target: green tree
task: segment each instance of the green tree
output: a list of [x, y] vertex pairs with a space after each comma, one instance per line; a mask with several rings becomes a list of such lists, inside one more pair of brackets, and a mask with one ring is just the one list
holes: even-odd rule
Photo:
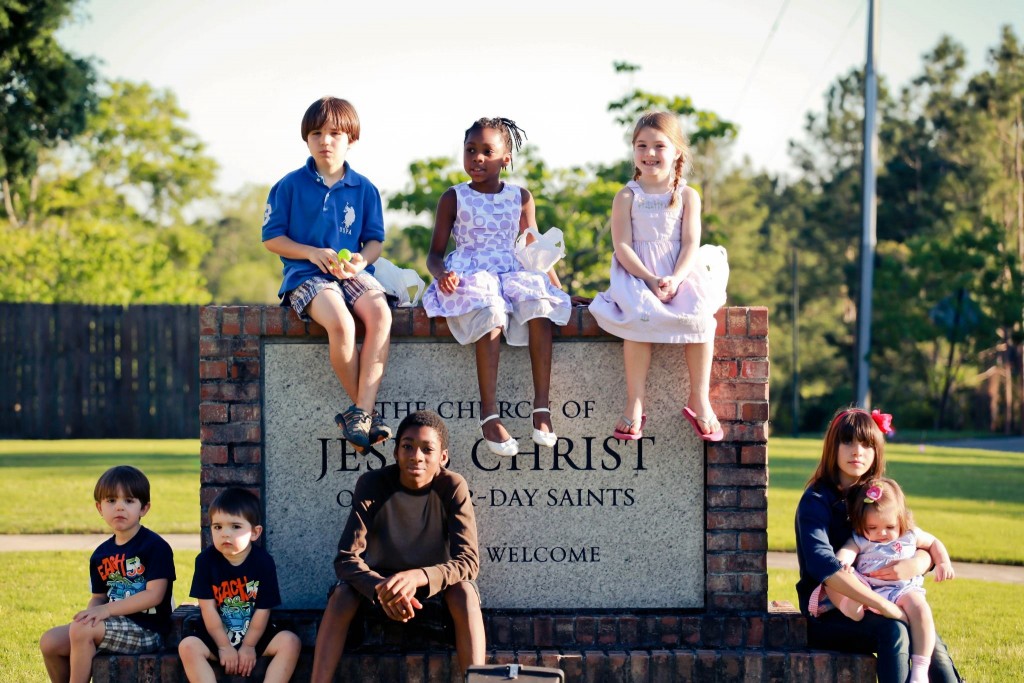
[[4, 197], [3, 210], [9, 223], [17, 225], [31, 219], [31, 206], [38, 196], [38, 185], [33, 183], [40, 152], [72, 138], [83, 130], [96, 101], [93, 89], [95, 74], [90, 61], [71, 55], [59, 45], [54, 35], [77, 3], [73, 0], [9, 0], [0, 5], [0, 190]]
[[26, 182], [34, 191], [26, 198], [26, 219], [7, 223], [0, 238], [12, 246], [0, 258], [0, 301], [24, 301], [104, 303], [206, 303], [210, 298], [199, 266], [211, 243], [199, 228], [184, 217], [194, 199], [211, 196], [215, 162], [204, 154], [203, 146], [185, 126], [186, 118], [172, 94], [143, 85], [114, 81], [89, 118], [87, 128], [57, 150], [39, 150], [33, 176]]
[[260, 230], [269, 187], [249, 185], [221, 200], [220, 217], [205, 226], [204, 233], [211, 239], [212, 247], [203, 257], [202, 272], [206, 279], [213, 301], [220, 303], [278, 303], [277, 292], [281, 282], [282, 265], [280, 258], [263, 247]]

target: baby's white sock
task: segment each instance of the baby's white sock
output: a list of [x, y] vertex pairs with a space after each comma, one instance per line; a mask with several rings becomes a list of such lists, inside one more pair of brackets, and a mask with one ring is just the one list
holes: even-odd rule
[[910, 678], [908, 683], [928, 683], [928, 671], [930, 663], [930, 658], [923, 655], [911, 655], [911, 661], [912, 665]]

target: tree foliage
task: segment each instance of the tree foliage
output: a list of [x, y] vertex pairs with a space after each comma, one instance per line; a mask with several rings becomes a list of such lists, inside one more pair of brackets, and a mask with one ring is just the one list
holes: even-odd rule
[[[1024, 62], [1016, 37], [1006, 28], [999, 46], [992, 51], [989, 70], [968, 78], [963, 47], [945, 36], [923, 60], [922, 73], [894, 97], [882, 86], [879, 99], [880, 139], [876, 270], [871, 382], [875, 403], [901, 407], [904, 425], [926, 427], [979, 426], [1020, 430], [1021, 256], [1015, 247], [1021, 192], [1021, 78]], [[802, 313], [815, 306], [840, 305], [830, 330], [817, 338], [836, 351], [834, 366], [820, 376], [853, 377], [854, 307], [857, 297], [862, 98], [861, 73], [853, 71], [837, 81], [827, 93], [825, 112], [808, 116], [807, 137], [793, 149], [812, 194], [804, 201], [799, 242], [810, 247], [816, 259], [801, 269]], [[811, 383], [800, 392], [820, 413], [852, 398], [845, 384], [835, 383], [822, 394], [805, 366], [802, 375]], [[987, 382], [987, 399], [975, 392]], [[1003, 388], [993, 396], [992, 379]], [[804, 424], [817, 429], [820, 421]]]
[[227, 304], [278, 303], [277, 292], [281, 282], [282, 265], [279, 257], [267, 250], [263, 245], [260, 232], [269, 186], [248, 185], [221, 200], [219, 217], [208, 222], [202, 230], [212, 240], [212, 246], [202, 259], [202, 271], [214, 301]]
[[31, 184], [40, 153], [74, 137], [83, 130], [97, 99], [93, 91], [95, 74], [90, 61], [71, 55], [59, 45], [54, 35], [77, 3], [73, 0], [10, 0], [0, 5], [0, 190], [3, 194], [6, 218], [15, 225], [21, 221], [23, 209], [19, 204], [35, 196], [38, 189]]
[[209, 238], [183, 216], [193, 200], [211, 195], [215, 162], [203, 153], [203, 146], [185, 126], [185, 116], [171, 94], [144, 85], [118, 81], [111, 84], [90, 115], [83, 131], [53, 150], [39, 150], [32, 175], [25, 183], [34, 190], [23, 198], [24, 215], [1, 224], [0, 238], [7, 247], [0, 258], [0, 300], [116, 304], [141, 303], [206, 303], [210, 298], [199, 264], [212, 245]]

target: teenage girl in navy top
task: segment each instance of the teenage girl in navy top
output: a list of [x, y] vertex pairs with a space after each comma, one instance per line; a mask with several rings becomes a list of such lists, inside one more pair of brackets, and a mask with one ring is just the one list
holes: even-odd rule
[[[877, 654], [877, 676], [880, 683], [905, 683], [910, 673], [910, 638], [906, 624], [898, 620], [901, 616], [900, 609], [865, 586], [852, 574], [844, 571], [835, 553], [854, 533], [846, 511], [845, 490], [868, 479], [885, 475], [884, 431], [890, 432], [891, 416], [850, 407], [837, 412], [825, 436], [821, 460], [797, 507], [795, 526], [800, 577], [797, 586], [801, 612], [808, 618], [808, 646], [818, 649]], [[808, 607], [812, 592], [821, 584], [825, 584], [829, 591], [849, 597], [882, 613], [867, 612], [862, 621], [853, 621], [837, 609], [828, 610], [818, 616], [810, 615]], [[927, 572], [932, 562], [927, 551], [920, 549], [914, 557], [896, 562], [869, 575], [882, 579], [903, 579]], [[949, 683], [961, 680], [942, 640], [937, 637], [929, 671], [930, 681]]]

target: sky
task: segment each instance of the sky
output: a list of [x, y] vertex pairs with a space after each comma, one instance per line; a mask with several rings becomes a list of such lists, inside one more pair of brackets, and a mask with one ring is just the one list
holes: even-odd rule
[[[415, 159], [460, 155], [463, 131], [479, 116], [504, 116], [516, 120], [551, 168], [626, 159], [630, 149], [606, 105], [634, 87], [667, 95], [689, 95], [698, 109], [710, 110], [740, 126], [733, 154], [748, 157], [755, 168], [788, 173], [787, 140], [800, 138], [807, 111], [821, 110], [824, 92], [838, 76], [865, 62], [868, 0], [648, 0], [642, 3], [560, 0], [475, 3], [458, 0], [430, 3], [251, 0], [247, 2], [84, 0], [58, 39], [76, 55], [95, 58], [102, 78], [141, 81], [173, 91], [188, 116], [186, 125], [196, 133], [219, 164], [218, 189], [232, 192], [247, 183], [270, 184], [303, 163], [309, 154], [298, 130], [307, 105], [326, 94], [347, 98], [359, 112], [363, 134], [347, 157], [354, 168], [370, 178], [387, 195], [409, 184], [408, 165]], [[880, 0], [877, 71], [890, 85], [903, 86], [921, 70], [922, 58], [947, 33], [967, 49], [969, 75], [986, 67], [987, 51], [998, 43], [1002, 25], [1010, 24], [1024, 40], [1024, 0]], [[642, 67], [635, 75], [615, 74], [614, 61], [628, 61]]]

